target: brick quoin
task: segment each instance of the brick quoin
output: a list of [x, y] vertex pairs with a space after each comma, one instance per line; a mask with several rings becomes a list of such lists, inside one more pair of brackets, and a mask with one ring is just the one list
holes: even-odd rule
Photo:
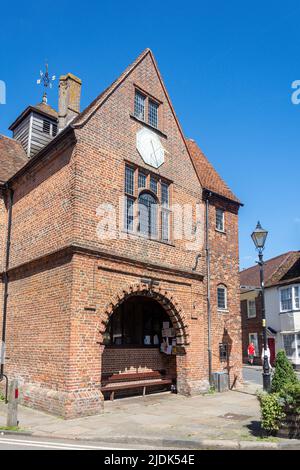
[[[130, 162], [172, 182], [171, 189], [172, 204], [190, 204], [193, 208], [193, 223], [196, 224], [196, 203], [201, 207], [201, 225], [205, 234], [205, 200], [203, 188], [150, 50], [146, 50], [99, 105], [95, 102], [18, 173], [10, 181], [13, 197], [6, 340], [7, 349], [5, 369], [10, 379], [18, 377], [23, 404], [68, 418], [99, 413], [103, 408], [103, 397], [100, 389], [102, 372], [126, 373], [162, 369], [176, 375], [178, 392], [188, 396], [203, 392], [209, 388], [208, 365], [208, 339], [206, 255], [204, 243], [192, 250], [187, 248], [186, 240], [175, 240], [168, 244], [131, 234], [123, 239], [100, 239], [97, 234], [99, 219], [97, 209], [101, 203], [116, 205], [124, 193], [125, 162]], [[229, 372], [231, 387], [241, 383], [242, 353], [239, 284], [238, 237], [238, 203], [215, 193], [210, 197], [209, 218], [209, 236], [211, 263], [212, 370]], [[177, 342], [182, 345], [182, 354], [169, 357], [155, 349], [116, 350], [105, 348], [102, 341], [110, 315], [128, 297], [141, 294], [153, 298], [165, 308], [177, 333]], [[166, 151], [165, 162], [158, 170], [148, 167], [142, 160], [136, 149], [136, 134], [143, 124], [133, 117], [134, 90], [137, 86], [160, 101], [160, 138]], [[8, 192], [2, 188], [0, 196], [0, 267], [4, 270], [7, 227]], [[217, 308], [217, 285], [225, 284], [228, 291], [228, 310], [220, 314]], [[225, 233], [215, 231], [216, 207], [225, 209]], [[219, 343], [229, 344], [229, 359], [224, 363], [219, 360]], [[156, 280], [156, 284], [151, 287], [143, 282], [144, 278]]]

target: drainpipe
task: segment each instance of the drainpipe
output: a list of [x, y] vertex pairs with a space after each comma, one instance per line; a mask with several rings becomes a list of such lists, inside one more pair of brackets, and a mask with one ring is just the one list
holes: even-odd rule
[[[8, 286], [9, 282], [8, 275], [9, 263], [10, 253], [11, 235], [12, 217], [13, 195], [13, 190], [7, 186], [5, 187], [8, 191], [8, 221], [7, 234], [6, 249], [5, 258], [4, 281], [4, 288], [3, 307], [2, 330], [2, 344], [4, 348], [6, 337], [6, 330], [7, 314], [8, 292]], [[6, 381], [6, 400], [7, 398], [7, 393], [8, 379], [4, 372], [4, 365], [5, 364], [1, 363], [0, 374], [0, 381], [2, 381], [4, 377]]]
[[212, 384], [212, 356], [211, 333], [211, 308], [210, 285], [210, 256], [209, 233], [209, 197], [211, 196], [211, 192], [206, 195], [206, 248], [205, 246], [206, 254], [206, 260], [207, 282], [207, 310], [208, 332], [208, 371], [209, 383]]

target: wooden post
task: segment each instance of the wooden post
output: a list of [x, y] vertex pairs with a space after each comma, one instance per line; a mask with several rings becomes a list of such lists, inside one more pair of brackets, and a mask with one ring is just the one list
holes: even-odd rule
[[18, 382], [16, 379], [12, 379], [9, 385], [8, 400], [7, 421], [7, 427], [17, 427], [18, 425], [17, 413], [18, 409]]

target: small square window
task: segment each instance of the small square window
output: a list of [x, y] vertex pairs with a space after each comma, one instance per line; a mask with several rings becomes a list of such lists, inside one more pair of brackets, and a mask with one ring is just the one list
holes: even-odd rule
[[223, 232], [224, 230], [224, 210], [217, 208], [216, 211], [216, 229]]
[[134, 112], [135, 117], [144, 121], [145, 119], [145, 100], [146, 100], [145, 96], [140, 93], [141, 92], [136, 91], [135, 93]]
[[220, 362], [227, 362], [228, 358], [228, 345], [225, 343], [220, 343], [219, 346], [219, 354]]
[[248, 300], [247, 309], [248, 318], [255, 318], [256, 316], [256, 301], [254, 300]]
[[138, 186], [139, 190], [141, 188], [145, 188], [146, 186], [146, 178], [147, 178], [146, 174], [140, 171], [139, 170], [138, 177]]
[[149, 100], [148, 111], [148, 121], [150, 125], [156, 128], [158, 127], [158, 109], [159, 105], [155, 102], [151, 100]]

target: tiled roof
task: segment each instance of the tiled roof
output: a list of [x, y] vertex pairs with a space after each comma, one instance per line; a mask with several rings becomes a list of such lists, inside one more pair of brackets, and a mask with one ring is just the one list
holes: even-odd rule
[[47, 116], [51, 117], [52, 118], [58, 119], [58, 114], [56, 110], [49, 105], [45, 103], [41, 102], [33, 106], [31, 105], [26, 108], [15, 120], [10, 126], [9, 129], [12, 130], [20, 123], [20, 121], [24, 119], [30, 112], [35, 111], [42, 113]]
[[213, 192], [235, 202], [241, 204], [239, 200], [233, 193], [208, 160], [199, 147], [195, 141], [191, 139], [186, 139], [187, 146], [193, 161], [196, 170], [202, 186], [205, 189]]
[[32, 107], [38, 110], [55, 118], [58, 118], [58, 114], [56, 110], [46, 103], [41, 102], [34, 106]]
[[[265, 285], [267, 286], [276, 285], [280, 283], [282, 278], [285, 277], [287, 281], [288, 277], [285, 276], [288, 272], [300, 258], [300, 251], [290, 251], [269, 260], [265, 261], [264, 265], [264, 269]], [[259, 265], [240, 271], [240, 285], [250, 287], [260, 287]]]
[[23, 166], [25, 165], [28, 159], [24, 150], [21, 143], [15, 140], [2, 135], [0, 135], [0, 181], [5, 182]]

